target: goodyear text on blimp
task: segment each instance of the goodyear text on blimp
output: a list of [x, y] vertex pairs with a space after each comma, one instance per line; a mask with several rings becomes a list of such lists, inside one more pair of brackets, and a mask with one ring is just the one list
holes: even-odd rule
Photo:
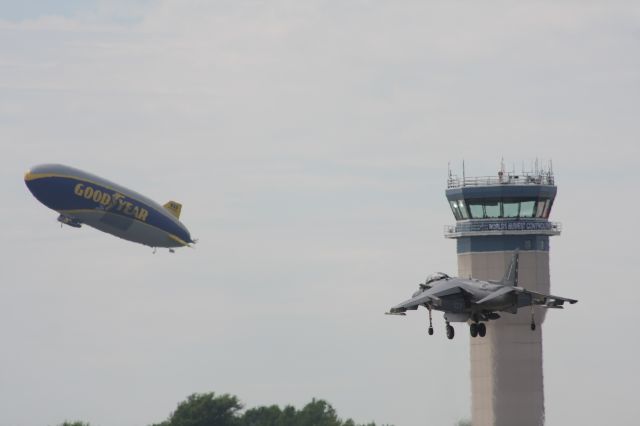
[[82, 183], [77, 183], [74, 188], [74, 193], [78, 196], [95, 202], [100, 204], [104, 210], [109, 211], [113, 210], [124, 213], [125, 215], [132, 216], [141, 221], [146, 221], [148, 214], [147, 210], [128, 201], [124, 195], [116, 192], [112, 194]]

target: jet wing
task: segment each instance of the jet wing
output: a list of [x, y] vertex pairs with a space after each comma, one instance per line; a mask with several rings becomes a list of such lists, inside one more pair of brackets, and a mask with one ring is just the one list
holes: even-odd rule
[[551, 308], [561, 308], [564, 303], [568, 302], [571, 304], [577, 303], [577, 300], [552, 295], [548, 295], [531, 291], [521, 287], [513, 286], [504, 286], [475, 303], [477, 304], [481, 304], [509, 293], [513, 292], [530, 295], [532, 299], [532, 304], [539, 305], [544, 305]]
[[510, 287], [516, 292], [531, 295], [533, 304], [540, 305], [545, 305], [548, 307], [552, 307], [559, 308], [566, 302], [573, 304], [577, 303], [578, 300], [551, 295], [549, 295], [531, 291], [521, 287], [513, 286], [515, 287]]
[[464, 291], [457, 283], [453, 283], [449, 284], [442, 284], [434, 288], [426, 290], [418, 295], [395, 306], [390, 309], [389, 314], [399, 314], [404, 312], [407, 310], [415, 310], [421, 305], [428, 303], [437, 303], [440, 299], [440, 298], [460, 293]]
[[481, 304], [483, 303], [499, 297], [503, 295], [511, 292], [514, 291], [514, 287], [508, 286], [504, 286], [493, 292], [479, 301], [475, 302], [477, 304]]
[[438, 298], [431, 295], [425, 294], [427, 292], [423, 292], [423, 293], [417, 296], [403, 302], [395, 306], [390, 309], [389, 314], [399, 314], [403, 313], [408, 310], [413, 310], [417, 309], [421, 305], [438, 300]]

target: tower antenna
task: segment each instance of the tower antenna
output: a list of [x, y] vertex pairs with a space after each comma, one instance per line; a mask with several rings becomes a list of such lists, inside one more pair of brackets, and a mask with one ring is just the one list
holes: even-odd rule
[[465, 169], [465, 161], [464, 158], [462, 162], [463, 180], [463, 186], [466, 178]]

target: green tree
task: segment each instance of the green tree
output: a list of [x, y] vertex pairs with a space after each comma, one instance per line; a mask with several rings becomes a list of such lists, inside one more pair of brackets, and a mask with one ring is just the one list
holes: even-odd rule
[[299, 412], [297, 425], [302, 426], [342, 426], [342, 423], [338, 417], [334, 409], [330, 404], [323, 400], [316, 400], [315, 398]]
[[237, 414], [243, 407], [237, 397], [226, 394], [217, 397], [212, 391], [211, 393], [193, 394], [188, 397], [186, 401], [181, 402], [176, 409], [167, 420], [154, 426], [240, 426], [241, 424]]
[[[375, 422], [373, 422], [365, 424], [361, 424], [359, 425], [355, 423], [352, 419], [349, 419], [343, 423], [343, 426], [376, 426]], [[382, 425], [385, 426], [393, 426], [391, 425]]]
[[153, 426], [376, 426], [374, 422], [366, 425], [357, 425], [353, 420], [349, 419], [343, 422], [338, 416], [334, 408], [327, 401], [314, 399], [300, 410], [290, 405], [286, 406], [282, 409], [276, 405], [256, 407], [239, 414], [243, 407], [237, 397], [226, 394], [217, 397], [214, 393], [192, 394], [177, 406], [176, 411], [171, 414], [168, 419]]
[[296, 409], [292, 405], [288, 405], [282, 410], [282, 414], [278, 422], [278, 426], [297, 426], [297, 419], [298, 413]]
[[76, 421], [70, 422], [71, 421], [66, 421], [59, 425], [60, 426], [91, 426], [89, 425], [91, 424], [80, 421]]
[[284, 412], [276, 404], [268, 407], [260, 407], [247, 410], [241, 418], [241, 424], [244, 426], [280, 426], [294, 423], [284, 423], [285, 417]]

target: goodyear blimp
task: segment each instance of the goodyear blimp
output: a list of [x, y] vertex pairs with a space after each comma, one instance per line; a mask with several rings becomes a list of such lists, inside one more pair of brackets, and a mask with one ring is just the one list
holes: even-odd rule
[[127, 240], [153, 247], [171, 248], [186, 246], [195, 243], [186, 227], [179, 221], [182, 205], [171, 200], [163, 206], [136, 192], [100, 177], [75, 168], [57, 164], [45, 164], [33, 167], [25, 175], [25, 183], [35, 198], [48, 207], [59, 213], [58, 222], [78, 228], [83, 224]]

